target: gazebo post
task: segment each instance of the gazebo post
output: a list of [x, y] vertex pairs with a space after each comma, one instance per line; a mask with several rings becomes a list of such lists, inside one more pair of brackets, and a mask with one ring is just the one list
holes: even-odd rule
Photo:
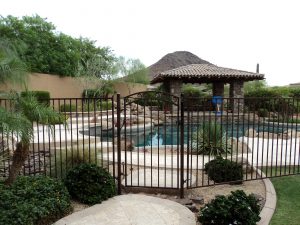
[[231, 108], [233, 113], [243, 112], [244, 106], [244, 92], [243, 88], [244, 82], [245, 81], [237, 80], [230, 83], [230, 102]]
[[[177, 79], [173, 79], [175, 80], [169, 80], [163, 84], [167, 92], [174, 96], [178, 97], [179, 98], [181, 97], [182, 81]], [[172, 110], [173, 112], [177, 112], [177, 110], [179, 106], [177, 106], [173, 104], [172, 106]]]
[[224, 96], [224, 83], [222, 82], [213, 82], [213, 96]]

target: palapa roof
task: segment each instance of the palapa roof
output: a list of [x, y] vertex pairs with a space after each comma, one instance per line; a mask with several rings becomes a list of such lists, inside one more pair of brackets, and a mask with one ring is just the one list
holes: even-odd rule
[[229, 82], [235, 80], [249, 81], [254, 80], [260, 80], [264, 79], [264, 75], [262, 74], [233, 69], [221, 67], [211, 64], [192, 64], [180, 67], [162, 72], [154, 76], [153, 80], [150, 82], [153, 84], [161, 82], [168, 80], [172, 80], [177, 79], [181, 80], [185, 83], [194, 83], [217, 82]]

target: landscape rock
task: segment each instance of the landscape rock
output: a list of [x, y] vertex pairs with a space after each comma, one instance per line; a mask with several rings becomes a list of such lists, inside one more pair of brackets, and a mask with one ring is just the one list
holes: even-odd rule
[[234, 155], [232, 158], [233, 163], [234, 162], [238, 162], [236, 163], [242, 164], [243, 172], [244, 173], [249, 173], [253, 171], [253, 167], [248, 163], [246, 158], [242, 157], [237, 157], [237, 159]]
[[199, 197], [191, 198], [191, 201], [195, 203], [196, 204], [204, 204], [204, 198], [201, 196], [197, 196]]
[[199, 211], [195, 204], [191, 204], [193, 205], [186, 205], [187, 208], [191, 211], [197, 213], [195, 212], [199, 212]]
[[126, 140], [121, 140], [120, 144], [121, 143], [120, 147], [121, 145], [121, 150], [123, 151], [127, 150], [125, 151], [130, 151], [134, 150], [134, 148], [135, 144], [133, 140], [128, 139]]
[[245, 136], [248, 137], [257, 137], [258, 134], [257, 133], [255, 129], [249, 128], [251, 129], [249, 129], [245, 132]]
[[113, 123], [108, 121], [102, 121], [102, 129], [104, 130], [108, 130], [113, 128]]

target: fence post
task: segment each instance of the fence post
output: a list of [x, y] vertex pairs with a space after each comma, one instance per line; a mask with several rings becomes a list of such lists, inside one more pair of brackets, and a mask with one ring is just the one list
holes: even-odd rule
[[117, 97], [117, 168], [118, 174], [117, 178], [118, 186], [118, 195], [122, 194], [121, 193], [121, 108], [120, 95], [118, 92]]
[[185, 184], [184, 177], [184, 104], [183, 95], [181, 95], [180, 100], [180, 106], [179, 111], [180, 109], [180, 198], [184, 198], [184, 182]]

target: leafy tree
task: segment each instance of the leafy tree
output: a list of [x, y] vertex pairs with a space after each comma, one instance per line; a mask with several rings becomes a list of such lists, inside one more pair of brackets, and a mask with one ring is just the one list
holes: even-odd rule
[[[10, 185], [13, 183], [22, 167], [28, 155], [30, 142], [33, 136], [33, 132], [32, 121], [40, 121], [44, 123], [55, 120], [59, 115], [50, 108], [40, 104], [32, 94], [27, 94], [24, 96], [20, 96], [12, 93], [11, 98], [12, 105], [9, 111], [2, 107], [0, 107], [0, 132], [4, 135], [9, 135], [14, 134], [19, 141], [13, 155], [12, 164], [6, 184]], [[23, 64], [15, 52], [6, 45], [1, 44], [0, 47], [0, 64], [4, 69], [0, 69], [0, 82], [5, 82], [8, 80], [23, 81], [16, 78], [25, 76], [25, 71], [23, 67]]]
[[20, 19], [12, 16], [0, 17], [0, 38], [5, 38], [10, 40], [16, 48], [18, 54], [26, 64], [30, 71], [62, 75], [63, 76], [77, 76], [78, 67], [87, 68], [87, 61], [94, 61], [101, 62], [101, 70], [109, 70], [115, 59], [115, 58], [110, 49], [106, 47], [102, 48], [95, 46], [95, 42], [83, 37], [77, 39], [56, 31], [56, 27], [45, 19], [37, 15], [33, 16], [25, 16]]
[[148, 71], [144, 64], [138, 59], [125, 59], [125, 57], [121, 56], [120, 56], [117, 63], [117, 67], [119, 68], [119, 71], [124, 78], [123, 78], [126, 82], [137, 83], [145, 84], [149, 84], [150, 80], [149, 81]]
[[265, 80], [257, 80], [253, 81], [245, 82], [244, 87], [244, 92], [247, 93], [260, 90], [265, 88], [267, 87], [266, 82]]
[[1, 40], [0, 43], [0, 83], [4, 83], [8, 81], [12, 82], [13, 83], [25, 82], [26, 78], [26, 72], [25, 74], [26, 69], [26, 65], [21, 61], [17, 55], [16, 51], [8, 40]]

